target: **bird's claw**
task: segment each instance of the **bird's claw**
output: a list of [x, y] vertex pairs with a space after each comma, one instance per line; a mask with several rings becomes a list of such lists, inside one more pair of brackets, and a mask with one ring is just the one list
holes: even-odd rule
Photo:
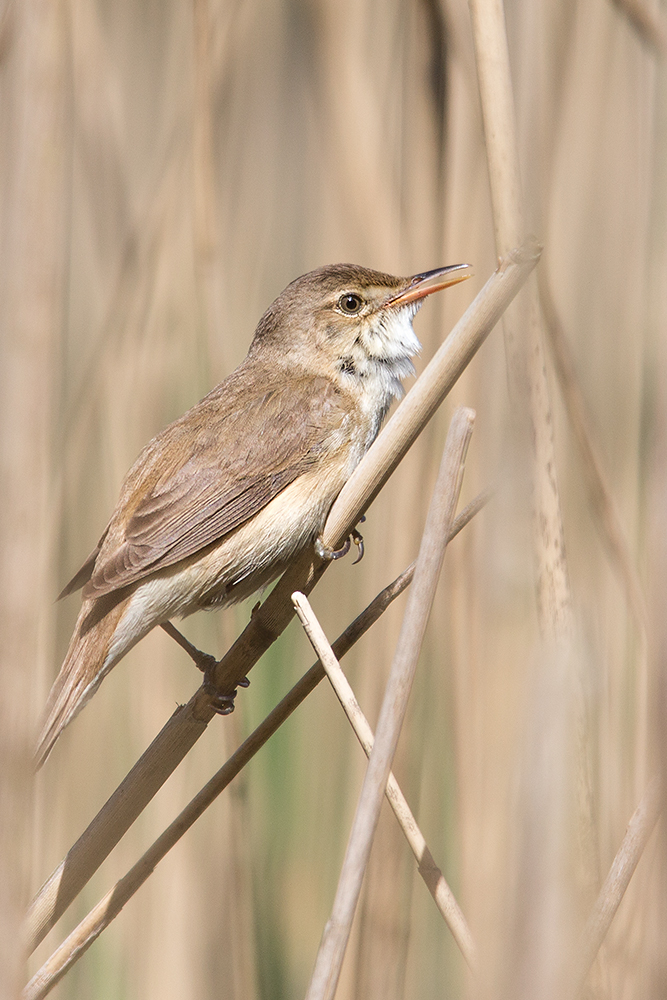
[[206, 690], [210, 701], [211, 706], [217, 714], [224, 715], [229, 715], [234, 711], [235, 707], [236, 688], [231, 694], [227, 694], [213, 690], [205, 685]]
[[337, 560], [345, 556], [349, 551], [353, 540], [358, 549], [358, 556], [354, 561], [353, 565], [357, 563], [363, 558], [364, 552], [363, 538], [355, 527], [347, 538], [342, 546], [338, 549], [332, 549], [324, 543], [322, 537], [318, 536], [314, 544], [315, 551], [318, 557], [326, 562]]
[[336, 550], [332, 549], [323, 542], [321, 536], [318, 536], [314, 545], [316, 553], [320, 559], [326, 562], [337, 560], [343, 557], [349, 552], [351, 541], [349, 535], [342, 547]]
[[[224, 715], [229, 715], [235, 710], [235, 700], [237, 693], [237, 687], [231, 693], [220, 691], [216, 686], [213, 679], [212, 671], [206, 671], [203, 684], [204, 689], [210, 700], [211, 706], [217, 714]], [[248, 677], [244, 677], [238, 683], [238, 687], [246, 688], [249, 687], [250, 682]]]

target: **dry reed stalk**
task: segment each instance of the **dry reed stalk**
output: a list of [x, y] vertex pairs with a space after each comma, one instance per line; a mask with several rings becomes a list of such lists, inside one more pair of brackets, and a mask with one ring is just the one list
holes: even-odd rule
[[627, 18], [644, 43], [650, 46], [663, 59], [667, 53], [667, 25], [661, 7], [645, 0], [614, 0], [617, 7]]
[[[336, 500], [324, 529], [325, 544], [335, 544], [349, 532], [459, 377], [537, 263], [541, 250], [534, 240], [528, 240], [504, 258], [393, 415]], [[178, 708], [34, 898], [27, 915], [26, 939], [35, 948], [202, 734], [214, 714], [208, 697], [202, 686], [185, 705]], [[289, 595], [298, 589], [309, 593], [325, 568], [320, 564], [317, 568], [308, 554], [289, 569], [219, 663], [215, 681], [222, 690], [233, 689], [287, 626], [294, 613]]]
[[[418, 870], [453, 936], [470, 969], [474, 971], [475, 959], [475, 946], [466, 919], [442, 872], [435, 862], [422, 833], [393, 773], [389, 772], [385, 793], [418, 864]], [[355, 733], [366, 755], [370, 757], [374, 743], [373, 732], [310, 604], [304, 595], [296, 592], [292, 597], [297, 614]]]
[[567, 414], [580, 449], [594, 515], [624, 589], [626, 600], [634, 619], [638, 635], [637, 674], [635, 768], [638, 784], [644, 780], [647, 756], [648, 687], [647, 636], [648, 615], [643, 591], [601, 457], [568, 342], [554, 302], [547, 273], [543, 270], [539, 278], [540, 298], [554, 364]]
[[209, 0], [194, 0], [193, 8], [194, 52], [194, 81], [195, 93], [192, 147], [193, 171], [195, 265], [197, 271], [200, 311], [203, 317], [208, 344], [214, 343], [213, 333], [224, 329], [224, 302], [222, 298], [223, 286], [219, 276], [224, 272], [220, 244], [219, 208], [214, 151], [214, 116], [212, 94], [213, 87], [222, 77], [220, 62], [215, 58], [214, 43], [216, 31], [215, 16], [211, 10]]
[[8, 5], [3, 12], [0, 67], [2, 81], [0, 183], [0, 465], [0, 787], [0, 997], [16, 998], [25, 975], [25, 954], [21, 937], [22, 914], [30, 893], [34, 783], [29, 760], [37, 696], [44, 683], [46, 653], [51, 641], [52, 617], [49, 597], [53, 554], [49, 458], [56, 398], [58, 342], [64, 310], [68, 232], [68, 171], [71, 156], [70, 101], [67, 67], [68, 6], [58, 2]]
[[[71, 467], [56, 470], [65, 479], [78, 475], [91, 434], [95, 431], [95, 417], [105, 393], [105, 379], [119, 376], [112, 370], [114, 361], [120, 366], [121, 349], [131, 343], [134, 355], [147, 340], [147, 318], [154, 303], [160, 263], [175, 244], [173, 216], [189, 184], [191, 107], [178, 103], [173, 110], [174, 120], [159, 141], [160, 153], [152, 178], [135, 203], [132, 198], [132, 168], [125, 143], [127, 123], [119, 108], [120, 73], [109, 51], [109, 40], [94, 2], [79, 2], [72, 27], [73, 69], [77, 99], [75, 103], [77, 154], [85, 165], [84, 178], [91, 202], [100, 197], [96, 186], [104, 176], [103, 194], [98, 211], [106, 210], [101, 225], [105, 255], [102, 260], [102, 310], [92, 350], [87, 346], [78, 380], [68, 392], [59, 431], [67, 442], [66, 458]], [[192, 131], [199, 140], [199, 114]], [[195, 188], [199, 195], [199, 173], [195, 167]], [[198, 154], [202, 144], [193, 140]], [[192, 154], [197, 166], [202, 158]]]
[[[325, 676], [321, 663], [316, 662], [193, 799], [132, 868], [87, 915], [47, 960], [25, 988], [23, 1000], [34, 1000], [47, 995], [111, 922], [151, 874], [159, 862], [212, 803], [240, 771], [314, 689]], [[381, 616], [390, 605], [412, 582], [415, 566], [414, 562], [377, 596], [344, 631], [333, 644], [334, 655], [341, 659]], [[449, 543], [482, 508], [488, 500], [489, 494], [485, 492], [474, 499], [456, 518], [449, 533]], [[424, 844], [422, 864], [425, 879], [436, 880], [438, 869], [429, 867], [430, 854]], [[438, 905], [451, 911], [447, 898], [447, 886], [436, 883]], [[466, 947], [465, 926], [459, 933]], [[472, 954], [472, 947], [468, 945], [468, 954]]]
[[592, 507], [625, 589], [627, 602], [633, 614], [645, 656], [647, 619], [647, 611], [643, 592], [600, 453], [569, 345], [554, 302], [548, 278], [543, 268], [539, 277], [540, 298], [555, 367], [568, 417], [581, 451], [585, 473], [588, 479]]
[[575, 966], [574, 984], [570, 996], [575, 1000], [581, 995], [588, 974], [613, 920], [660, 815], [663, 805], [660, 779], [656, 776], [649, 785], [641, 801], [630, 820], [622, 843], [616, 855], [585, 927], [578, 957]]
[[[550, 666], [557, 675], [563, 666], [569, 670], [574, 699], [577, 776], [576, 826], [579, 844], [578, 861], [583, 891], [592, 892], [599, 864], [593, 801], [589, 732], [581, 665], [571, 656], [574, 625], [555, 452], [552, 412], [547, 378], [537, 277], [533, 275], [523, 294], [503, 316], [510, 384], [514, 392], [518, 416], [529, 427], [532, 453], [533, 527], [537, 582], [538, 619], [543, 643], [542, 655], [554, 660]], [[524, 226], [518, 139], [503, 0], [469, 0], [487, 154], [497, 253], [512, 244]], [[558, 943], [553, 941], [550, 955], [544, 945], [553, 933], [553, 921], [561, 918], [564, 896], [557, 872], [564, 844], [554, 843], [551, 837], [542, 864], [525, 873], [525, 898], [517, 901], [523, 915], [523, 926], [517, 925], [514, 948], [510, 949], [511, 990], [519, 991], [528, 980], [547, 993], [557, 979]], [[566, 829], [559, 811], [565, 806], [565, 775], [560, 768], [561, 779], [551, 804], [562, 835]], [[532, 822], [539, 794], [523, 813], [522, 821], [527, 838], [540, 836], [539, 825]], [[549, 865], [553, 876], [546, 893], [542, 879]], [[526, 947], [521, 933], [530, 925], [532, 944]], [[565, 755], [566, 744], [558, 751]]]
[[[571, 631], [571, 600], [565, 556], [564, 537], [556, 472], [552, 417], [546, 374], [537, 285], [534, 279], [527, 284], [526, 292], [505, 315], [503, 321], [510, 379], [520, 404], [527, 403], [533, 444], [533, 470], [535, 546], [538, 569], [538, 612], [543, 636], [558, 641]], [[501, 256], [522, 238], [524, 225], [514, 104], [504, 12], [502, 0], [471, 0], [470, 9], [487, 153], [497, 254]]]
[[459, 407], [452, 418], [439, 473], [426, 521], [413, 581], [378, 721], [375, 743], [370, 756], [351, 831], [330, 918], [325, 928], [307, 994], [307, 1000], [331, 1000], [335, 994], [354, 915], [376, 828], [390, 770], [395, 752], [434, 595], [461, 486], [465, 459], [474, 421], [474, 411]]

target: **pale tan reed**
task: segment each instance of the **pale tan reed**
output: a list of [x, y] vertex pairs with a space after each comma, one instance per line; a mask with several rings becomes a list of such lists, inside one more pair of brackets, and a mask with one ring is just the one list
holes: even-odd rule
[[25, 972], [25, 954], [21, 944], [21, 911], [25, 909], [34, 858], [30, 821], [34, 803], [29, 758], [34, 707], [43, 684], [53, 620], [49, 597], [49, 574], [52, 562], [52, 518], [47, 487], [60, 328], [66, 271], [68, 166], [71, 147], [69, 90], [67, 84], [67, 4], [57, 2], [44, 6], [31, 4], [3, 9], [0, 29], [2, 57], [2, 154], [0, 168], [0, 502], [0, 838], [0, 996], [17, 997]]
[[630, 549], [599, 450], [566, 336], [556, 309], [548, 279], [542, 269], [539, 279], [540, 298], [555, 367], [571, 424], [582, 454], [584, 470], [588, 478], [592, 505], [626, 591], [627, 600], [634, 617], [644, 651], [641, 659], [646, 657], [645, 651], [647, 620], [647, 610], [642, 588], [636, 568], [633, 564]]
[[[451, 932], [469, 967], [474, 971], [475, 963], [475, 945], [463, 913], [441, 870], [436, 864], [423, 835], [394, 775], [389, 772], [385, 793], [418, 864], [418, 870]], [[373, 732], [363, 712], [327, 638], [305, 595], [296, 592], [291, 597], [302, 625], [314, 649], [366, 755], [370, 757], [374, 742]]]
[[380, 809], [403, 721], [421, 647], [462, 483], [464, 465], [474, 421], [474, 411], [459, 407], [452, 420], [417, 559], [415, 574], [379, 717], [374, 746], [370, 756], [345, 854], [330, 918], [325, 928], [306, 996], [307, 1000], [330, 1000], [335, 995], [354, 916], [378, 821]]
[[575, 1000], [581, 996], [589, 972], [614, 918], [661, 813], [663, 804], [660, 778], [654, 777], [630, 820], [624, 837], [586, 924], [574, 966], [573, 985], [570, 996]]
[[[517, 406], [529, 415], [534, 462], [533, 472], [535, 541], [538, 576], [537, 584], [540, 625], [545, 637], [556, 641], [572, 631], [571, 606], [553, 436], [553, 421], [546, 374], [537, 284], [533, 277], [522, 296], [506, 314], [503, 320], [510, 380], [514, 388]], [[504, 11], [502, 0], [472, 0], [470, 8], [487, 152], [497, 254], [501, 256], [522, 237], [524, 226], [518, 146], [514, 110], [514, 103]]]

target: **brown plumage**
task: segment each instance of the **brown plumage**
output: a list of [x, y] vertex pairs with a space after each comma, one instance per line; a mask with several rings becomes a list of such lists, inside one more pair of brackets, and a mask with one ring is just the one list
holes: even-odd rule
[[122, 485], [118, 504], [95, 550], [61, 594], [61, 598], [83, 586], [83, 603], [65, 660], [51, 692], [36, 755], [41, 765], [61, 732], [91, 696], [116, 662], [156, 625], [176, 616], [242, 599], [277, 577], [300, 550], [312, 543], [322, 529], [333, 500], [374, 439], [392, 399], [401, 393], [400, 379], [413, 370], [409, 358], [419, 347], [410, 322], [424, 295], [461, 279], [460, 275], [436, 286], [423, 283], [450, 268], [402, 279], [350, 265], [337, 265], [309, 273], [288, 286], [261, 319], [247, 357], [238, 369], [194, 407], [160, 433], [142, 451]]

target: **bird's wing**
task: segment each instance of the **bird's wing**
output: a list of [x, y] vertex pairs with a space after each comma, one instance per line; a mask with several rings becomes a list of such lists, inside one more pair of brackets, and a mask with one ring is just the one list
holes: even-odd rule
[[[311, 393], [299, 392], [293, 383], [286, 389], [278, 384], [263, 392], [214, 395], [218, 389], [155, 439], [130, 473], [83, 595], [87, 599], [119, 590], [164, 567], [170, 566], [212, 545], [252, 517], [315, 462], [332, 431], [335, 438], [347, 415], [336, 387], [322, 378]], [[156, 474], [166, 466], [168, 473]]]
[[108, 530], [108, 526], [94, 549], [74, 576], [63, 589], [58, 596], [57, 601], [61, 600], [82, 587], [89, 580], [93, 573], [96, 561]]

